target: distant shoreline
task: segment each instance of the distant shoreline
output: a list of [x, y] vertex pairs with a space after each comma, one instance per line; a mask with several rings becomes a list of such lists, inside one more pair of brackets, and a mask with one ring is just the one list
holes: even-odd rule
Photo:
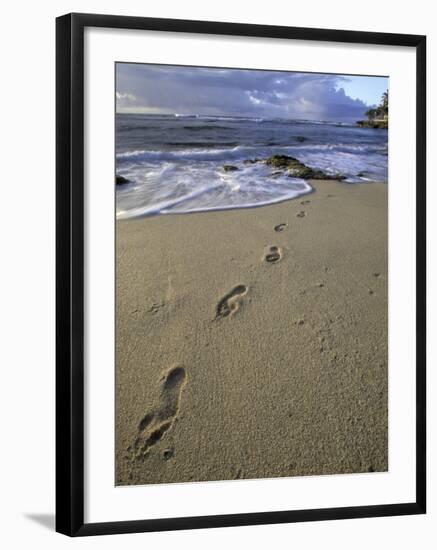
[[259, 120], [272, 121], [280, 121], [294, 123], [334, 124], [355, 126], [356, 122], [352, 118], [349, 120], [339, 120], [335, 119], [331, 120], [315, 119], [298, 119], [294, 118], [272, 117], [250, 116], [228, 115], [204, 114], [191, 114], [169, 113], [155, 113], [137, 112], [117, 111], [115, 115], [126, 115], [143, 116], [153, 118], [158, 118], [162, 117], [200, 120], [204, 119], [241, 120], [250, 120], [255, 121]]
[[372, 119], [374, 120], [361, 120], [356, 123], [359, 127], [365, 127], [377, 129], [388, 129], [388, 120], [378, 120]]

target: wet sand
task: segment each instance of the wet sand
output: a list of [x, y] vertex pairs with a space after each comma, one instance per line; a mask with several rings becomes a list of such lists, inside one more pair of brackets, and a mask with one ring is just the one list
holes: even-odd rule
[[162, 216], [117, 222], [116, 437], [116, 483], [121, 485], [384, 471], [388, 469], [387, 394], [387, 187], [384, 183], [349, 185], [336, 182], [312, 181], [315, 192], [295, 200], [254, 209]]

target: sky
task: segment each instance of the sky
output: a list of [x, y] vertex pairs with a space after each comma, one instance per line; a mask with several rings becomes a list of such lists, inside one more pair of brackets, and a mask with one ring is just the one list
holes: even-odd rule
[[355, 121], [363, 118], [365, 111], [378, 104], [382, 95], [388, 88], [388, 77], [349, 76], [328, 74], [190, 67], [139, 64], [116, 63], [116, 108], [119, 113], [184, 114], [243, 116], [271, 118], [277, 117], [296, 119], [342, 121]]

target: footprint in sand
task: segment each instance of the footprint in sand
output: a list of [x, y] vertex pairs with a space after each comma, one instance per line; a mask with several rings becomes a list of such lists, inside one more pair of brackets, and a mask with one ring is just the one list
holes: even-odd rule
[[241, 284], [236, 286], [230, 291], [221, 299], [217, 305], [216, 310], [216, 319], [224, 318], [235, 313], [239, 308], [241, 304], [241, 297], [247, 293], [248, 288], [244, 285]]
[[183, 367], [178, 366], [171, 369], [165, 375], [162, 384], [160, 400], [160, 404], [153, 410], [145, 415], [140, 422], [138, 426], [138, 433], [133, 446], [128, 449], [134, 451], [138, 459], [144, 458], [147, 454], [150, 448], [161, 440], [165, 433], [170, 430], [178, 413], [179, 409], [182, 391], [186, 381], [186, 373]]
[[299, 212], [296, 216], [300, 218], [307, 216], [305, 215], [307, 214], [303, 211]]
[[302, 200], [300, 204], [302, 205], [305, 205], [310, 203], [310, 200], [304, 200], [303, 202]]
[[281, 260], [282, 254], [282, 253], [279, 247], [275, 246], [270, 246], [268, 251], [264, 258], [266, 262], [271, 263], [276, 263]]
[[277, 232], [281, 232], [285, 230], [288, 226], [288, 224], [286, 223], [280, 223], [274, 227], [274, 231]]
[[154, 303], [147, 311], [150, 313], [155, 314], [159, 312], [161, 308], [165, 307], [165, 304], [163, 303]]

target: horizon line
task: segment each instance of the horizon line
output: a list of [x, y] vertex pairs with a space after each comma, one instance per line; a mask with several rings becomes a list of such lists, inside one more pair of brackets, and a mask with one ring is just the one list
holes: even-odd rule
[[219, 115], [215, 114], [184, 113], [165, 112], [159, 113], [155, 113], [140, 111], [120, 111], [116, 110], [115, 113], [117, 115], [121, 114], [126, 115], [132, 114], [133, 115], [160, 116], [167, 116], [177, 118], [186, 118], [190, 117], [195, 118], [233, 118], [250, 119], [273, 120], [301, 121], [306, 122], [345, 122], [337, 119], [316, 119], [298, 118], [274, 117], [256, 116], [224, 114]]

